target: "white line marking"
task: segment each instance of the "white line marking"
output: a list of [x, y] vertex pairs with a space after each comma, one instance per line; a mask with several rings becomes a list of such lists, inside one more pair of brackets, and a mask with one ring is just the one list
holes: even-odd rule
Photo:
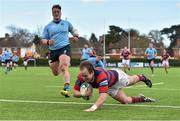
[[[72, 102], [63, 102], [47, 101], [36, 101], [20, 100], [14, 100], [0, 99], [1, 104], [2, 102], [15, 103], [32, 103], [47, 104], [64, 104], [79, 105], [91, 105], [94, 103], [88, 103]], [[176, 106], [164, 105], [144, 105], [138, 104], [140, 105], [130, 104], [124, 105], [120, 104], [116, 104], [106, 103], [103, 105], [112, 106], [118, 106], [133, 107], [143, 107], [158, 108], [167, 108], [180, 109], [180, 106]]]
[[47, 88], [63, 88], [63, 86], [44, 86]]

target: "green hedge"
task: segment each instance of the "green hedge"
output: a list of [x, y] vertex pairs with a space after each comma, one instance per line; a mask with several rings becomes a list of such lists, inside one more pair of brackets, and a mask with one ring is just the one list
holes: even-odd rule
[[[42, 59], [36, 59], [36, 66], [48, 66], [48, 60], [44, 58], [40, 58]], [[170, 66], [177, 67], [179, 66], [180, 68], [180, 60], [169, 60]], [[143, 58], [134, 58], [130, 60], [132, 61], [130, 62], [143, 62], [147, 63], [147, 59]], [[80, 62], [80, 60], [78, 59], [71, 59], [71, 66], [79, 66]], [[106, 60], [107, 64], [109, 62], [113, 63], [114, 62], [121, 62], [121, 60], [113, 59], [108, 59]], [[19, 66], [23, 66], [23, 62], [22, 57], [19, 61]], [[34, 66], [34, 63], [31, 61], [29, 61], [28, 64], [28, 66]], [[155, 62], [156, 63], [161, 63], [161, 60], [160, 59], [156, 59]]]
[[[170, 59], [169, 62], [170, 66], [176, 67], [180, 67], [180, 60], [174, 60]], [[140, 62], [147, 63], [147, 59], [145, 58], [133, 58], [132, 57], [131, 62]], [[120, 62], [123, 60], [112, 59], [108, 59], [106, 60], [107, 64], [109, 61], [110, 63], [117, 62], [115, 63]], [[162, 62], [161, 59], [155, 59], [155, 63], [161, 63]]]
[[[48, 66], [48, 59], [44, 58], [39, 58], [41, 59], [36, 59], [36, 66]], [[80, 60], [78, 59], [71, 59], [71, 66], [79, 66], [80, 62]], [[18, 66], [23, 66], [23, 62], [22, 58], [20, 59], [18, 64], [20, 65]], [[34, 62], [33, 61], [29, 61], [28, 64], [28, 66], [34, 66]]]

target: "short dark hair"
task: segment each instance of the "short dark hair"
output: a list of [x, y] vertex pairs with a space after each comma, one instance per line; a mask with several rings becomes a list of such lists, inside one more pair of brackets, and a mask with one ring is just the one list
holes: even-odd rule
[[91, 73], [94, 71], [94, 68], [92, 64], [88, 61], [82, 61], [80, 64], [80, 70], [84, 69], [82, 68], [87, 68], [88, 72]]
[[61, 6], [57, 4], [56, 4], [52, 6], [52, 10], [55, 8], [59, 8], [57, 9], [61, 10]]

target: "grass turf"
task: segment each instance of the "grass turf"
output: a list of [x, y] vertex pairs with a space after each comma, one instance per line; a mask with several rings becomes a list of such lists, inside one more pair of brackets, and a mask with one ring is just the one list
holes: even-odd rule
[[[114, 105], [105, 105], [95, 112], [84, 112], [83, 110], [90, 107], [96, 100], [98, 96], [98, 91], [94, 90], [93, 96], [91, 100], [86, 101], [81, 98], [75, 98], [71, 96], [70, 98], [65, 98], [58, 93], [63, 87], [63, 80], [58, 76], [56, 77], [52, 75], [50, 69], [47, 67], [30, 67], [26, 72], [23, 68], [18, 68], [7, 75], [6, 76], [2, 70], [0, 72], [0, 120], [65, 120], [69, 120], [67, 119], [76, 120], [151, 120], [175, 120], [180, 119], [180, 79], [180, 68], [169, 68], [169, 74], [165, 74], [164, 70], [161, 68], [155, 68], [155, 75], [151, 77], [150, 69], [146, 68], [132, 68], [130, 72], [128, 72], [130, 75], [135, 74], [140, 74], [142, 73], [146, 75], [152, 80], [154, 85], [151, 89], [145, 86], [141, 86], [145, 83], [139, 83], [135, 86], [131, 88], [124, 89], [126, 94], [129, 95], [134, 96], [142, 93], [147, 96], [155, 98], [157, 101], [154, 103], [145, 103], [126, 105], [115, 105], [119, 103], [108, 96], [106, 103], [109, 104], [116, 104]], [[70, 67], [71, 79], [71, 89], [75, 81], [78, 73], [78, 67]], [[10, 100], [14, 100], [14, 102], [1, 101], [3, 99]], [[17, 102], [21, 100], [26, 101], [37, 101], [35, 102]], [[167, 107], [169, 106], [175, 106], [173, 107]], [[38, 101], [43, 101], [41, 102], [36, 102]], [[42, 102], [44, 101], [49, 101], [47, 102]], [[76, 104], [71, 102], [76, 102]], [[71, 90], [72, 95], [72, 89]]]

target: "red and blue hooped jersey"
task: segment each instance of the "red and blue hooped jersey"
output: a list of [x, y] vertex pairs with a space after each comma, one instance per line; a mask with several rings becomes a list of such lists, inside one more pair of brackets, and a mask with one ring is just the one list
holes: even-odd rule
[[[99, 93], [106, 93], [108, 92], [108, 88], [115, 84], [118, 80], [118, 75], [117, 71], [113, 70], [106, 70], [102, 68], [95, 68], [94, 73], [94, 81], [89, 83], [91, 84], [93, 88], [97, 88], [99, 89]], [[75, 85], [74, 86], [75, 91], [76, 90], [80, 90], [80, 86], [86, 81], [84, 80], [83, 79], [81, 74], [78, 75]]]

